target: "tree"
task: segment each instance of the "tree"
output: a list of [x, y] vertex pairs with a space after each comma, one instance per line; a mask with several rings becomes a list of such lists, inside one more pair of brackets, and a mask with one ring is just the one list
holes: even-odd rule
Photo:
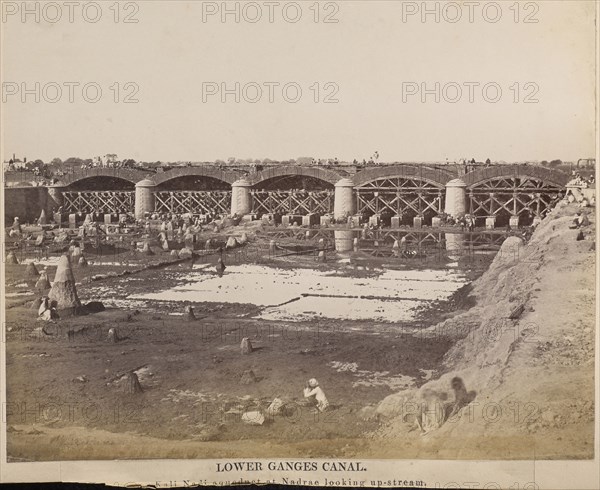
[[75, 157], [70, 157], [64, 161], [64, 164], [67, 165], [81, 165], [82, 162], [83, 164], [83, 160], [81, 158]]
[[56, 157], [50, 162], [50, 166], [51, 165], [55, 166], [60, 167], [63, 163], [61, 159], [57, 157]]
[[563, 164], [562, 160], [558, 159], [557, 159], [550, 161], [548, 165], [551, 167], [557, 167]]
[[38, 159], [34, 161], [30, 161], [25, 164], [25, 168], [28, 170], [41, 169], [44, 165], [44, 161]]

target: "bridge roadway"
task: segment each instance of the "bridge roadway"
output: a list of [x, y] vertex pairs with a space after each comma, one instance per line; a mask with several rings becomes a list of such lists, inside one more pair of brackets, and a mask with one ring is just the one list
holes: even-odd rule
[[237, 215], [258, 218], [269, 215], [273, 220], [296, 221], [306, 224], [340, 222], [351, 219], [356, 223], [366, 219], [392, 227], [407, 224], [416, 226], [437, 224], [435, 220], [445, 213], [454, 217], [468, 213], [485, 222], [488, 228], [509, 224], [527, 224], [542, 217], [564, 192], [570, 176], [561, 171], [531, 164], [481, 165], [458, 166], [451, 165], [396, 164], [365, 167], [349, 166], [283, 166], [222, 168], [216, 165], [177, 167], [162, 171], [102, 168], [84, 169], [64, 176], [48, 188], [47, 212], [61, 208], [66, 213], [134, 214], [139, 219], [151, 214]]

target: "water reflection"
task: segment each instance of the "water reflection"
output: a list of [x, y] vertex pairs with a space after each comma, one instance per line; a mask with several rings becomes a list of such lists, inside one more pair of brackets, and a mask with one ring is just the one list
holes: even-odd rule
[[304, 230], [279, 230], [268, 233], [280, 243], [291, 241], [297, 243], [304, 242], [307, 246], [312, 245], [316, 248], [333, 248], [340, 253], [347, 253], [354, 257], [371, 257], [390, 258], [409, 261], [427, 260], [452, 261], [475, 261], [483, 256], [493, 257], [508, 235], [501, 231], [457, 232], [422, 230], [378, 230], [345, 229], [341, 230], [311, 230], [310, 235]]

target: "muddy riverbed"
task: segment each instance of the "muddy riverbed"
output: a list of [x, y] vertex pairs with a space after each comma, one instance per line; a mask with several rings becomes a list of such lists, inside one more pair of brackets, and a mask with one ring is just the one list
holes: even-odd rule
[[[154, 246], [152, 256], [124, 248], [120, 253], [94, 255], [93, 248], [85, 252], [90, 266], [73, 268], [81, 301], [102, 301], [107, 309], [103, 313], [62, 319], [42, 329], [30, 304], [36, 297], [31, 279], [24, 276], [26, 262], [33, 260], [39, 269], [46, 267], [52, 281], [57, 255], [43, 259], [21, 256], [22, 264], [6, 266], [7, 302], [7, 406], [9, 455], [17, 460], [71, 459], [84, 457], [113, 458], [112, 443], [127, 433], [126, 447], [118, 449], [120, 457], [288, 456], [348, 456], [359, 453], [364, 436], [377, 428], [379, 421], [369, 416], [371, 407], [396, 390], [419, 385], [436, 376], [443, 356], [452, 344], [445, 338], [421, 338], [417, 331], [447, 317], [463, 305], [465, 286], [482, 272], [494, 251], [481, 255], [475, 263], [446, 257], [441, 261], [412, 262], [402, 257], [369, 255], [361, 251], [345, 254], [328, 253], [327, 262], [316, 262], [313, 255], [268, 254], [269, 236], [256, 233], [245, 249], [253, 254], [224, 254], [227, 268], [221, 278], [213, 268], [220, 253], [199, 251], [193, 260], [181, 260]], [[318, 378], [333, 408], [326, 414], [313, 414], [301, 393], [308, 378]], [[287, 404], [283, 416], [269, 417], [262, 426], [243, 424], [241, 413], [266, 409], [276, 396]], [[126, 394], [124, 373], [136, 371], [144, 392]], [[247, 336], [256, 349], [249, 355], [240, 354], [240, 341]], [[108, 329], [116, 327], [122, 340], [115, 344], [107, 342]], [[168, 445], [143, 445], [144, 437], [171, 441]], [[184, 308], [192, 305], [197, 320], [185, 321]], [[87, 429], [87, 443], [81, 447], [81, 428]], [[258, 443], [250, 454], [242, 441]], [[55, 440], [64, 442], [57, 453]]]

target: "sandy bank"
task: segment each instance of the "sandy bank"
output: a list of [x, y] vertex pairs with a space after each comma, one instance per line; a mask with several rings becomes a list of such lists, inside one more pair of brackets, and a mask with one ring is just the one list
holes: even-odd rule
[[[584, 240], [576, 241], [579, 230], [568, 229], [576, 213], [580, 208], [575, 204], [561, 203], [538, 227], [526, 246], [517, 238], [508, 238], [488, 271], [472, 284], [472, 295], [476, 303], [474, 307], [430, 329], [431, 336], [452, 336], [458, 340], [444, 358], [445, 374], [416, 389], [403, 391], [387, 397], [378, 405], [376, 413], [388, 421], [374, 436], [388, 441], [373, 448], [373, 456], [384, 457], [470, 458], [509, 459], [593, 459], [595, 306], [595, 214], [589, 209], [590, 225], [583, 228]], [[468, 391], [475, 391], [474, 400], [445, 422], [442, 416], [435, 416], [436, 408], [452, 403], [455, 397], [450, 387], [453, 377], [461, 377]], [[431, 429], [423, 434], [415, 422], [416, 414], [424, 409], [430, 412]]]

